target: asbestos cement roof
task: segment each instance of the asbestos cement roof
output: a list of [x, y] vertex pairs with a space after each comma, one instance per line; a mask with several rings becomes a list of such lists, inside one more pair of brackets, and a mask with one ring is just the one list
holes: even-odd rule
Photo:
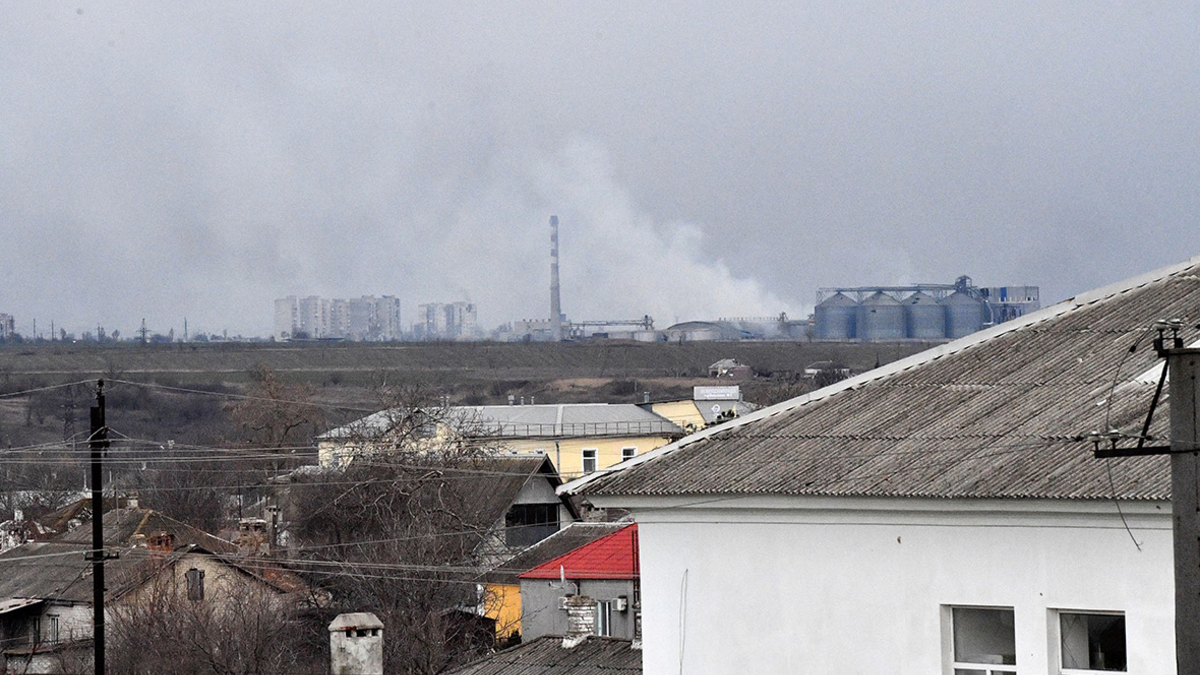
[[[1163, 500], [1170, 498], [1169, 462], [1164, 456], [1096, 460], [1084, 435], [1108, 427], [1139, 435], [1162, 366], [1151, 345], [1155, 320], [1178, 318], [1192, 319], [1180, 335], [1189, 346], [1200, 340], [1194, 321], [1200, 317], [1200, 257], [1188, 262], [1072, 298], [1064, 302], [693, 435], [620, 465], [620, 470], [596, 472], [563, 488], [581, 495], [780, 495]], [[1166, 445], [1169, 397], [1156, 413], [1150, 445]]]
[[544, 636], [527, 643], [494, 654], [456, 669], [445, 671], [443, 675], [603, 675], [640, 674], [642, 670], [641, 650], [631, 648], [631, 641], [612, 638], [591, 637], [573, 648], [562, 648], [562, 637]]

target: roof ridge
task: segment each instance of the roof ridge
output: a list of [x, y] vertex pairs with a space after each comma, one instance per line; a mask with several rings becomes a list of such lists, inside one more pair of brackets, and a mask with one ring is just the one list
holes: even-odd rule
[[806, 394], [757, 410], [720, 425], [707, 427], [671, 443], [625, 461], [568, 482], [558, 488], [559, 493], [574, 494], [589, 484], [606, 477], [674, 452], [716, 435], [823, 400], [842, 391], [856, 389], [946, 356], [954, 355], [999, 336], [1049, 320], [1167, 278], [1200, 265], [1200, 254], [1181, 262], [1081, 293], [1042, 309], [867, 371]]

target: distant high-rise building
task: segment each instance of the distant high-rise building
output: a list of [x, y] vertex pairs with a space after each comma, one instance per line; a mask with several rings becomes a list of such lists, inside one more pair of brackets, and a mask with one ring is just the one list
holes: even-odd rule
[[11, 338], [15, 333], [15, 321], [12, 315], [4, 313], [0, 313], [0, 340], [6, 340]]
[[438, 340], [453, 339], [473, 339], [481, 336], [478, 324], [475, 304], [464, 302], [453, 303], [430, 303], [419, 305], [418, 313], [419, 321], [413, 325], [413, 331], [418, 339]]
[[353, 299], [328, 299], [315, 296], [303, 297], [289, 296], [275, 301], [275, 326], [274, 335], [277, 340], [306, 339], [343, 339], [355, 341], [394, 341], [402, 338], [400, 315], [400, 300], [394, 296], [364, 296]]

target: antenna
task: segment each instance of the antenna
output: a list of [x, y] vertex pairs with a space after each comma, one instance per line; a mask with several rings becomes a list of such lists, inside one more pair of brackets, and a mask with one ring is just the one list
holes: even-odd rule
[[555, 214], [550, 217], [551, 235], [551, 259], [550, 316], [551, 338], [556, 343], [562, 340], [562, 317], [560, 297], [559, 266], [558, 225], [558, 218]]

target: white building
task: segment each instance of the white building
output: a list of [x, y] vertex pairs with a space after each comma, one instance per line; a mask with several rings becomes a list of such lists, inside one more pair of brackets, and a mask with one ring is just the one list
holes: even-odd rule
[[478, 326], [476, 305], [465, 302], [453, 303], [430, 303], [418, 305], [418, 321], [413, 326], [413, 332], [419, 339], [434, 340], [459, 339], [475, 339], [483, 336]]
[[6, 340], [11, 338], [15, 333], [15, 321], [13, 316], [9, 314], [0, 313], [0, 340]]
[[356, 341], [391, 341], [402, 339], [399, 299], [393, 296], [374, 297], [368, 296], [348, 300], [342, 299], [328, 299], [316, 296], [303, 297], [290, 296], [275, 300], [274, 336], [277, 340], [338, 338]]
[[[1196, 315], [1200, 305], [1200, 257], [1186, 263], [1087, 294], [691, 436], [563, 487], [601, 507], [630, 508], [640, 528], [645, 673], [880, 673], [964, 675], [1121, 672], [1156, 675], [1175, 674], [1173, 553], [1169, 466], [1164, 456], [1098, 460], [1081, 434], [1111, 427], [1139, 434], [1161, 365], [1147, 339], [1135, 353], [1128, 351], [1157, 319]], [[1166, 436], [1168, 414], [1161, 405], [1151, 434]], [[1195, 344], [1200, 334], [1188, 327], [1181, 336]]]

